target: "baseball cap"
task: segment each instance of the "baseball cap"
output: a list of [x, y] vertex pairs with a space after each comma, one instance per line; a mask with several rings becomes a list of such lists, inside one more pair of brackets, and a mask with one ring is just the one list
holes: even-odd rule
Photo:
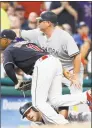
[[40, 17], [35, 18], [40, 22], [45, 21], [50, 21], [52, 23], [56, 24], [57, 22], [57, 15], [54, 13], [50, 11], [45, 11], [40, 14]]
[[29, 110], [32, 108], [32, 102], [29, 102], [23, 105], [23, 106], [19, 108], [20, 113], [22, 116], [23, 119], [25, 117], [25, 115], [28, 111]]
[[87, 25], [84, 21], [83, 21], [79, 22], [79, 24], [77, 26], [77, 28], [80, 28], [84, 26], [88, 26]]
[[7, 38], [13, 40], [15, 39], [16, 35], [17, 34], [13, 31], [9, 29], [7, 29], [3, 30], [0, 34], [0, 38]]

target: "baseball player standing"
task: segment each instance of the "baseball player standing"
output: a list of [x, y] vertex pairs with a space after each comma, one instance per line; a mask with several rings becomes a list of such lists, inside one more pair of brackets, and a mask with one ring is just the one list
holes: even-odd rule
[[[39, 23], [39, 27], [38, 29], [30, 30], [24, 30], [20, 31], [20, 36], [26, 40], [28, 40], [35, 43], [47, 51], [51, 54], [59, 58], [62, 64], [63, 68], [69, 70], [69, 72], [73, 74], [73, 78], [71, 80], [71, 77], [69, 76], [66, 78], [63, 76], [62, 80], [64, 84], [68, 86], [70, 90], [71, 93], [73, 94], [82, 92], [83, 76], [83, 67], [81, 63], [81, 58], [78, 47], [77, 46], [74, 40], [71, 35], [70, 35], [66, 32], [58, 27], [56, 27], [57, 23], [57, 16], [53, 12], [47, 11], [45, 12], [43, 12], [38, 19]], [[67, 117], [67, 110], [64, 115]], [[72, 82], [70, 81], [72, 80]]]
[[[57, 108], [63, 106], [70, 106], [82, 103], [87, 103], [87, 101], [91, 102], [92, 100], [92, 96], [91, 98], [90, 93], [92, 92], [88, 91], [85, 93], [76, 94], [70, 95], [61, 95], [62, 70], [62, 66], [59, 59], [57, 58], [56, 58], [48, 53], [43, 51], [43, 49], [42, 49], [36, 45], [31, 43], [26, 42], [28, 41], [23, 41], [17, 42], [15, 38], [16, 38], [16, 34], [11, 30], [4, 30], [1, 34], [1, 46], [3, 46], [3, 43], [6, 44], [6, 47], [2, 47], [5, 49], [3, 53], [4, 60], [3, 62], [5, 70], [7, 74], [10, 78], [15, 84], [16, 89], [18, 89], [21, 85], [21, 81], [18, 81], [15, 74], [14, 65], [15, 65], [24, 71], [25, 73], [30, 75], [33, 71], [32, 80], [32, 88], [31, 92], [32, 96], [32, 103], [35, 108], [42, 113], [43, 117], [49, 122], [53, 124], [64, 124], [68, 123], [68, 120], [65, 119], [63, 115], [57, 114], [53, 108], [51, 106], [51, 105], [55, 107], [54, 108]], [[49, 102], [51, 104], [48, 104], [48, 100]]]

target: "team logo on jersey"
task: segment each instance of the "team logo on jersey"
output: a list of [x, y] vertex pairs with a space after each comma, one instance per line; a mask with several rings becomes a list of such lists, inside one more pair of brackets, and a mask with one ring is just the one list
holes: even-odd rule
[[59, 56], [59, 52], [56, 50], [52, 48], [47, 48], [41, 47], [47, 52], [48, 52], [53, 55], [58, 56]]
[[37, 45], [30, 43], [25, 46], [32, 49], [34, 49], [32, 50], [43, 52], [43, 49], [39, 48]]
[[16, 47], [21, 48], [22, 46], [26, 47], [25, 46], [28, 48], [30, 48], [36, 51], [42, 52], [45, 51], [33, 43], [29, 43], [28, 41], [19, 41], [19, 42], [14, 44], [13, 47]]

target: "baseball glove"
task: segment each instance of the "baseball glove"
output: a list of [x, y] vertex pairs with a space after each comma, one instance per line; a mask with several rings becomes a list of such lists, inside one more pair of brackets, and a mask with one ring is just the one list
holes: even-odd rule
[[24, 91], [31, 90], [32, 79], [28, 80], [19, 80], [17, 85], [15, 85], [15, 89], [18, 90], [23, 90]]

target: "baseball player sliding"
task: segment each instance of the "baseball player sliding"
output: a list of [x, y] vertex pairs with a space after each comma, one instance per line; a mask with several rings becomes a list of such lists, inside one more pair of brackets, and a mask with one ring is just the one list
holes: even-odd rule
[[[71, 75], [67, 75], [67, 77], [66, 79], [63, 75], [62, 80], [62, 82], [69, 87], [71, 93], [73, 94], [82, 92], [83, 76], [83, 65], [81, 63], [81, 58], [78, 47], [77, 46], [74, 40], [71, 35], [70, 35], [66, 32], [60, 28], [56, 26], [57, 24], [57, 16], [53, 12], [47, 11], [41, 14], [39, 18], [37, 18], [37, 19], [39, 23], [38, 29], [30, 30], [21, 30], [20, 32], [20, 36], [26, 40], [30, 41], [37, 44], [38, 45], [42, 48], [44, 49], [52, 55], [59, 58], [61, 62], [63, 67], [63, 71], [69, 70], [70, 73], [72, 73], [72, 78], [70, 77]], [[68, 116], [67, 111], [66, 112], [66, 113], [61, 113], [66, 117]], [[65, 108], [67, 109], [67, 107], [63, 107]]]
[[[32, 102], [27, 102], [29, 103], [25, 103], [24, 105], [19, 108], [19, 111], [22, 116], [22, 118], [26, 118], [25, 117], [30, 121], [31, 121], [31, 127], [34, 126], [43, 125], [47, 124], [46, 119], [45, 121], [45, 117], [44, 119], [41, 113], [42, 112], [37, 111], [32, 105]], [[80, 122], [78, 121], [82, 122], [87, 121], [91, 121], [91, 113], [90, 112], [85, 114], [85, 118], [82, 117], [82, 113], [81, 115], [77, 113], [77, 115], [79, 118], [79, 120], [76, 116], [76, 120], [75, 119], [71, 120], [71, 119], [68, 120], [73, 122], [73, 121], [77, 121]], [[56, 112], [59, 113], [59, 111]]]
[[[83, 103], [92, 102], [91, 91], [86, 91], [88, 92], [83, 93], [68, 95], [61, 95], [61, 91], [62, 75], [62, 66], [60, 60], [51, 55], [36, 45], [25, 41], [16, 42], [16, 34], [11, 30], [3, 30], [1, 34], [1, 45], [3, 49], [5, 49], [3, 53], [4, 60], [3, 64], [6, 72], [7, 74], [10, 78], [15, 84], [15, 88], [17, 89], [20, 87], [21, 83], [16, 77], [14, 67], [15, 65], [21, 69], [27, 74], [32, 74], [32, 87], [31, 91], [32, 97], [32, 104], [36, 109], [37, 110], [41, 112], [44, 119], [45, 117], [46, 121], [52, 124], [67, 124], [68, 122], [69, 121], [65, 119], [63, 115], [57, 114], [55, 110], [52, 108], [58, 108], [62, 106], [70, 106]], [[2, 45], [5, 44], [6, 44], [6, 46]]]

